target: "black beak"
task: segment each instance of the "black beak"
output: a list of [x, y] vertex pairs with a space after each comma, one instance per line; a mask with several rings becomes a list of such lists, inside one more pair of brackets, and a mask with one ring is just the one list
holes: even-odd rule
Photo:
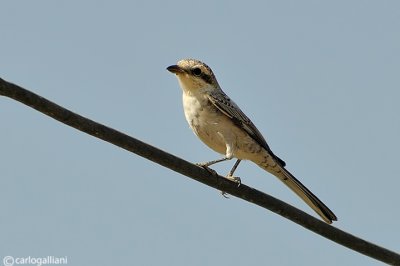
[[172, 65], [168, 67], [167, 66], [167, 70], [175, 74], [183, 73], [185, 71], [182, 68], [177, 65]]

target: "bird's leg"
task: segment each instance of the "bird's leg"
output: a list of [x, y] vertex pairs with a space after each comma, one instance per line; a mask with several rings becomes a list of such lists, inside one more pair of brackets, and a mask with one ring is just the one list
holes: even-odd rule
[[234, 173], [238, 166], [241, 161], [241, 159], [238, 159], [235, 163], [234, 165], [226, 177], [226, 178], [231, 180], [239, 184], [237, 185], [240, 186], [241, 184], [241, 179], [238, 177], [233, 176]]
[[[217, 172], [209, 167], [211, 165], [228, 160], [232, 159], [232, 157], [225, 156], [223, 158], [207, 162], [203, 163], [197, 163], [198, 166], [202, 167], [208, 171], [212, 174], [216, 176], [217, 176]], [[232, 169], [231, 169], [226, 177], [228, 179], [238, 184], [238, 188], [241, 184], [241, 179], [238, 177], [234, 177], [233, 175], [239, 164], [241, 160], [239, 158], [235, 163]], [[228, 198], [227, 193], [223, 191], [221, 191], [222, 196], [223, 196], [226, 198]]]
[[223, 157], [223, 158], [207, 162], [203, 163], [197, 163], [195, 164], [203, 168], [208, 171], [215, 176], [217, 176], [218, 175], [216, 171], [208, 167], [211, 165], [228, 160], [232, 159], [228, 157]]
[[223, 158], [211, 161], [210, 161], [203, 163], [197, 163], [196, 165], [203, 167], [207, 167], [214, 164], [228, 160], [229, 160], [232, 158], [224, 157]]
[[241, 159], [238, 159], [235, 163], [234, 165], [228, 174], [228, 176], [233, 176], [234, 173], [238, 166], [241, 161]]
[[[238, 166], [241, 161], [241, 159], [238, 159], [235, 163], [234, 165], [226, 177], [228, 179], [232, 181], [237, 183], [238, 184], [238, 188], [241, 184], [241, 179], [238, 177], [233, 176], [234, 173]], [[229, 198], [226, 192], [225, 191], [221, 191], [222, 196], [226, 198]]]

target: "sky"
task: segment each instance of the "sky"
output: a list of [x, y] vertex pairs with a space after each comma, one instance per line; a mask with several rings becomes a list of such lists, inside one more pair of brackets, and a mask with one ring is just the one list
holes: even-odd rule
[[[274, 153], [286, 161], [288, 169], [333, 210], [339, 219], [333, 226], [400, 253], [399, 213], [398, 209], [400, 180], [398, 172], [400, 93], [400, 3], [396, 1], [219, 1], [89, 1], [5, 1], [1, 3], [0, 30], [0, 77], [30, 90], [75, 112], [132, 136], [192, 162], [204, 162], [221, 157], [198, 140], [189, 128], [183, 116], [181, 93], [176, 77], [165, 69], [183, 58], [195, 58], [206, 62], [213, 70], [222, 88], [252, 120], [263, 134]], [[236, 198], [224, 199], [218, 191], [126, 151], [69, 127], [11, 99], [0, 97], [0, 259], [10, 256], [14, 258], [67, 257], [69, 265], [308, 265], [382, 265], [376, 261], [323, 238], [271, 212]], [[314, 215], [313, 211], [277, 179], [250, 162], [243, 162], [236, 172], [245, 184], [263, 191]], [[226, 174], [233, 164], [233, 160], [214, 167], [222, 175]]]

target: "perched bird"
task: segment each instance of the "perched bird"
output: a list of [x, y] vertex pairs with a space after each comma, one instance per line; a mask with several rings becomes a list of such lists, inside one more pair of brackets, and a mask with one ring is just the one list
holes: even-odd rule
[[234, 166], [226, 177], [240, 184], [240, 179], [233, 176], [234, 172], [239, 164], [241, 160], [249, 160], [253, 162], [263, 169], [277, 177], [293, 191], [320, 216], [325, 222], [330, 223], [337, 220], [335, 214], [320, 200], [285, 168], [285, 162], [273, 153], [260, 132], [252, 122], [230, 98], [223, 92], [216, 79], [210, 67], [198, 60], [192, 59], [182, 59], [175, 65], [168, 66], [167, 70], [175, 74], [183, 91], [183, 104], [185, 116], [191, 128], [198, 137], [210, 148], [219, 153], [225, 156], [221, 159], [199, 164], [204, 167], [233, 158], [238, 158]]

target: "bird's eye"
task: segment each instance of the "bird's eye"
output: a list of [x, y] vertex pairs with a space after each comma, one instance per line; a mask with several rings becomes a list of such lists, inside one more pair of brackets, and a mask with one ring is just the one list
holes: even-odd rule
[[192, 74], [196, 76], [200, 76], [202, 73], [201, 69], [197, 67], [192, 70]]

